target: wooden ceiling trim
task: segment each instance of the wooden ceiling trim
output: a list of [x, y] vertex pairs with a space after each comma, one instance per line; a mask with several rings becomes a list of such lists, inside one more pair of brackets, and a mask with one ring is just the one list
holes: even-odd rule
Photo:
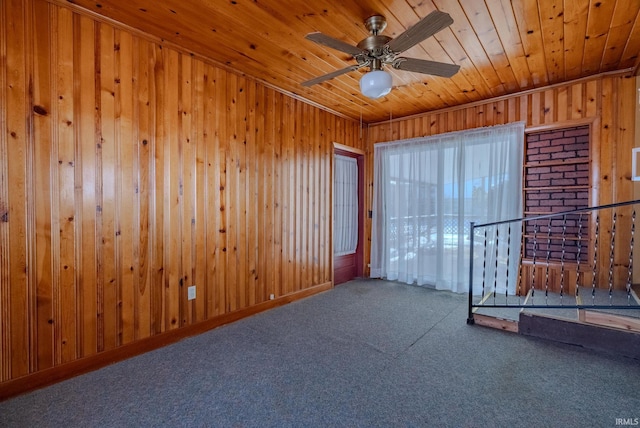
[[[350, 96], [340, 97], [333, 90], [330, 100], [334, 102], [320, 102], [309, 99], [297, 92], [288, 90], [274, 84], [263, 78], [259, 78], [241, 71], [229, 65], [193, 51], [188, 50], [183, 46], [172, 42], [165, 39], [130, 26], [126, 24], [96, 13], [79, 5], [59, 0], [44, 0], [49, 3], [69, 8], [75, 12], [93, 19], [97, 21], [114, 27], [115, 29], [127, 31], [136, 36], [157, 44], [177, 51], [183, 54], [189, 55], [232, 74], [258, 82], [271, 89], [293, 98], [304, 102], [345, 119], [356, 120], [354, 116], [345, 114], [339, 110], [344, 102], [352, 103], [355, 102], [353, 94], [345, 89], [343, 92]], [[370, 106], [364, 103], [362, 106], [364, 112], [369, 112], [373, 113], [376, 111], [375, 106]], [[275, 76], [267, 76], [267, 79], [277, 80]]]
[[[93, 13], [92, 18], [129, 31], [161, 45], [189, 54], [239, 76], [250, 77], [272, 89], [357, 121], [361, 112], [367, 122], [384, 119], [391, 105], [396, 114], [418, 114], [541, 87], [594, 74], [633, 67], [640, 68], [640, 2], [636, 0], [485, 0], [480, 2], [469, 0], [344, 0], [337, 3], [330, 0], [249, 1], [167, 0], [152, 3], [145, 0], [99, 0], [36, 0]], [[383, 35], [396, 36], [436, 9], [448, 12], [454, 20], [454, 24], [407, 50], [403, 55], [461, 65], [461, 70], [449, 79], [390, 69], [395, 89], [383, 100], [370, 100], [361, 95], [358, 84], [364, 68], [308, 88], [300, 86], [303, 81], [356, 63], [349, 55], [308, 41], [304, 37], [308, 32], [319, 31], [354, 45], [367, 36], [363, 21], [372, 14], [379, 13], [387, 18], [388, 26]]]
[[368, 122], [367, 124], [371, 126], [378, 125], [390, 122], [396, 122], [409, 119], [420, 118], [430, 114], [437, 115], [463, 108], [472, 108], [502, 101], [509, 101], [521, 97], [546, 91], [553, 90], [561, 91], [567, 87], [576, 85], [582, 83], [587, 83], [596, 80], [600, 80], [606, 77], [628, 77], [633, 76], [635, 72], [635, 68], [626, 68], [628, 69], [605, 72], [569, 81], [557, 83], [538, 88], [521, 91], [516, 93], [503, 95], [466, 104], [444, 108], [402, 117], [396, 117], [391, 119], [387, 119], [377, 122]]

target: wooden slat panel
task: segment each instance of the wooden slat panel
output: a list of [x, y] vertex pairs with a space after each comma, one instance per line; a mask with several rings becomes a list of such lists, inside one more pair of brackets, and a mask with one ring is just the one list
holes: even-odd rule
[[36, 240], [35, 245], [36, 267], [36, 317], [35, 324], [36, 332], [31, 352], [35, 352], [37, 370], [48, 368], [54, 365], [54, 338], [53, 329], [54, 325], [52, 280], [53, 276], [51, 238], [52, 234], [51, 213], [52, 204], [51, 179], [52, 155], [51, 151], [52, 143], [52, 106], [51, 57], [49, 4], [39, 2], [34, 9], [34, 22], [37, 27], [47, 29], [34, 34], [34, 72], [33, 104], [39, 113], [34, 114], [33, 131], [34, 139], [42, 143], [35, 145], [33, 178], [35, 182], [35, 210], [38, 214], [36, 218]]
[[192, 272], [193, 283], [196, 287], [196, 299], [192, 306], [192, 322], [197, 322], [206, 319], [206, 311], [209, 294], [206, 286], [208, 253], [207, 241], [208, 227], [206, 220], [206, 203], [197, 199], [197, 195], [203, 192], [207, 193], [211, 190], [206, 187], [206, 155], [207, 133], [205, 129], [205, 116], [206, 108], [205, 87], [207, 78], [205, 76], [205, 65], [199, 61], [194, 62], [192, 92], [194, 107], [192, 125], [192, 136], [195, 149], [193, 158], [194, 166], [194, 187], [192, 192], [193, 202], [193, 221], [191, 231], [192, 246], [193, 250], [192, 259], [194, 265]]
[[[0, 329], [0, 382], [11, 379], [11, 344], [10, 339], [11, 335], [10, 322], [10, 292], [11, 276], [9, 256], [9, 247], [10, 243], [8, 217], [9, 211], [8, 188], [8, 145], [9, 135], [7, 127], [7, 106], [8, 97], [7, 74], [0, 69], [0, 125], [2, 129], [0, 133], [0, 324], [5, 327]], [[6, 3], [2, 3], [0, 9], [0, 56], [4, 62], [7, 57], [7, 45], [4, 41], [8, 40], [8, 33], [9, 29]]]
[[270, 136], [273, 140], [274, 152], [274, 173], [273, 178], [274, 188], [273, 192], [274, 200], [274, 218], [281, 219], [280, 221], [274, 222], [274, 253], [273, 262], [275, 267], [274, 272], [274, 293], [275, 297], [279, 297], [283, 295], [283, 274], [285, 243], [283, 233], [284, 218], [285, 218], [283, 185], [284, 175], [284, 155], [282, 135], [283, 103], [283, 96], [278, 93], [273, 93], [274, 99], [273, 106], [274, 118]]
[[565, 3], [561, 0], [549, 0], [551, 1], [539, 2], [539, 8], [541, 28], [548, 73], [551, 82], [557, 82], [563, 80], [565, 75], [565, 66], [564, 61], [565, 57], [564, 46], [564, 13], [562, 11]]
[[276, 162], [275, 131], [274, 117], [279, 117], [275, 110], [277, 97], [273, 90], [264, 88], [263, 104], [260, 114], [265, 122], [259, 122], [262, 126], [261, 131], [263, 141], [259, 148], [260, 154], [259, 169], [259, 176], [262, 181], [258, 189], [258, 194], [261, 201], [259, 205], [266, 210], [259, 229], [263, 230], [259, 255], [260, 259], [258, 264], [259, 274], [263, 278], [265, 299], [269, 299], [272, 294], [275, 298], [276, 285], [275, 280], [276, 273], [279, 269], [279, 255], [276, 247], [275, 224], [275, 215], [277, 202], [275, 194], [277, 185], [275, 171]]
[[206, 184], [204, 188], [209, 196], [208, 204], [204, 204], [204, 213], [206, 220], [205, 232], [206, 236], [206, 279], [204, 284], [206, 288], [206, 317], [214, 316], [222, 313], [220, 306], [224, 299], [220, 297], [219, 291], [224, 289], [223, 284], [218, 281], [219, 270], [221, 265], [219, 265], [221, 249], [218, 244], [220, 217], [221, 213], [220, 206], [220, 182], [219, 159], [220, 155], [219, 142], [215, 128], [216, 122], [215, 112], [216, 102], [216, 71], [209, 66], [205, 66], [205, 85], [204, 92], [205, 103], [204, 134]]
[[155, 45], [152, 52], [153, 82], [153, 88], [150, 92], [150, 101], [153, 108], [153, 137], [151, 141], [150, 153], [151, 157], [150, 174], [150, 221], [151, 261], [151, 287], [152, 335], [164, 332], [166, 328], [165, 319], [165, 277], [167, 276], [164, 247], [166, 242], [164, 232], [166, 215], [164, 206], [165, 194], [165, 184], [169, 172], [165, 170], [165, 142], [165, 115], [164, 108], [166, 101], [165, 85], [166, 63], [162, 49]]
[[151, 91], [152, 83], [150, 77], [153, 71], [151, 58], [153, 50], [150, 44], [143, 40], [135, 39], [133, 52], [137, 51], [139, 60], [134, 62], [134, 92], [136, 96], [134, 107], [137, 118], [137, 138], [133, 143], [137, 149], [137, 198], [138, 204], [135, 225], [134, 235], [137, 239], [137, 262], [134, 270], [137, 274], [136, 288], [135, 325], [136, 340], [151, 336], [152, 320], [151, 296], [152, 292], [152, 227], [150, 223], [153, 189], [151, 185], [153, 156], [151, 151], [152, 131], [152, 112], [150, 108]]
[[585, 42], [585, 36], [588, 18], [588, 2], [565, 2], [564, 7], [564, 47], [566, 51], [565, 58], [565, 75], [567, 79], [574, 79], [581, 76], [582, 70], [583, 51]]
[[240, 196], [244, 196], [239, 187], [239, 172], [238, 147], [237, 143], [238, 133], [236, 120], [237, 116], [238, 76], [229, 75], [226, 84], [228, 97], [226, 101], [227, 105], [226, 127], [227, 131], [225, 146], [227, 155], [225, 156], [226, 164], [225, 168], [227, 181], [225, 188], [225, 214], [227, 218], [226, 237], [226, 263], [232, 268], [227, 271], [226, 293], [226, 311], [232, 312], [238, 308], [238, 273], [239, 267], [237, 233], [237, 228], [243, 226], [238, 223], [237, 208], [237, 201]]
[[603, 61], [608, 32], [611, 26], [613, 14], [617, 2], [609, 1], [611, 2], [590, 2], [589, 13], [586, 32], [582, 62], [582, 73], [587, 75], [598, 71]]
[[96, 240], [96, 208], [99, 204], [96, 198], [97, 179], [96, 148], [100, 143], [96, 135], [96, 74], [95, 70], [96, 40], [96, 29], [93, 21], [85, 17], [76, 17], [76, 39], [79, 46], [75, 51], [77, 56], [75, 63], [83, 65], [77, 70], [76, 79], [81, 91], [76, 92], [76, 149], [78, 153], [76, 168], [81, 170], [81, 176], [76, 172], [77, 183], [83, 191], [77, 203], [81, 204], [76, 216], [81, 225], [79, 233], [80, 244], [78, 273], [77, 277], [78, 287], [79, 341], [81, 345], [79, 351], [81, 356], [94, 355], [98, 350], [97, 287]]
[[[216, 84], [216, 90], [214, 95], [216, 99], [215, 111], [217, 112], [215, 117], [216, 143], [214, 155], [215, 163], [219, 177], [217, 192], [218, 197], [219, 217], [216, 256], [216, 272], [217, 302], [218, 314], [229, 312], [227, 303], [229, 294], [227, 278], [227, 272], [228, 240], [227, 227], [229, 223], [228, 217], [227, 184], [227, 159], [230, 155], [229, 143], [227, 137], [228, 128], [225, 124], [229, 112], [226, 101], [228, 95], [227, 74], [221, 70], [216, 70], [215, 80]], [[236, 265], [230, 264], [231, 270], [235, 269]]]
[[[295, 266], [295, 189], [296, 184], [295, 177], [295, 166], [296, 168], [294, 145], [294, 129], [295, 123], [292, 121], [283, 121], [283, 181], [282, 183], [285, 189], [283, 196], [283, 209], [284, 219], [282, 232], [283, 238], [283, 287], [282, 294], [287, 295], [293, 291]], [[295, 113], [295, 101], [286, 99], [283, 106], [283, 113], [285, 117], [294, 117]]]
[[319, 259], [320, 257], [320, 235], [319, 224], [321, 220], [320, 211], [324, 205], [322, 202], [322, 194], [320, 190], [320, 180], [313, 179], [319, 176], [321, 167], [320, 162], [320, 147], [317, 136], [322, 134], [320, 119], [320, 115], [318, 110], [312, 109], [311, 113], [313, 118], [311, 122], [313, 127], [310, 132], [310, 143], [311, 149], [310, 156], [311, 160], [310, 183], [311, 218], [309, 223], [312, 227], [310, 241], [310, 248], [311, 284], [317, 284], [321, 282], [321, 275]]
[[116, 237], [118, 244], [118, 264], [119, 326], [118, 330], [119, 344], [131, 343], [135, 338], [135, 317], [136, 293], [138, 277], [135, 273], [136, 257], [136, 249], [139, 240], [134, 230], [139, 228], [134, 222], [134, 217], [138, 215], [137, 190], [134, 175], [137, 175], [136, 164], [136, 148], [134, 125], [134, 106], [133, 77], [134, 47], [131, 35], [125, 32], [117, 32], [116, 66], [118, 75], [116, 79], [116, 124], [119, 130], [118, 135], [118, 161], [119, 167], [117, 204], [119, 213]]
[[182, 241], [180, 208], [183, 202], [181, 191], [181, 164], [182, 156], [179, 135], [178, 121], [180, 108], [179, 101], [180, 54], [174, 51], [163, 50], [165, 65], [165, 76], [164, 85], [165, 95], [163, 104], [165, 125], [164, 132], [160, 141], [164, 146], [165, 155], [164, 162], [164, 168], [165, 174], [163, 203], [164, 207], [164, 227], [163, 231], [165, 235], [164, 262], [166, 271], [164, 280], [165, 330], [171, 330], [180, 327], [180, 313], [181, 289], [183, 284], [181, 250]]
[[519, 25], [520, 34], [524, 50], [531, 73], [531, 77], [534, 86], [540, 86], [550, 83], [545, 61], [542, 31], [539, 19], [538, 2], [534, 0], [524, 0], [513, 3], [513, 9], [515, 18]]
[[76, 325], [76, 301], [75, 260], [75, 166], [73, 84], [73, 45], [66, 42], [73, 39], [72, 13], [68, 10], [58, 9], [55, 32], [58, 38], [54, 40], [56, 65], [54, 69], [56, 78], [55, 95], [57, 102], [55, 108], [57, 113], [54, 120], [54, 141], [53, 146], [54, 154], [57, 158], [57, 179], [53, 180], [53, 192], [58, 194], [57, 211], [53, 215], [53, 223], [59, 232], [58, 242], [59, 248], [54, 250], [54, 254], [59, 254], [58, 265], [54, 267], [59, 276], [55, 299], [57, 301], [56, 328], [57, 350], [61, 354], [56, 356], [57, 362], [66, 362], [74, 360], [77, 356]]
[[106, 350], [116, 348], [118, 339], [117, 334], [118, 312], [117, 306], [118, 292], [118, 286], [116, 268], [116, 255], [115, 240], [117, 215], [115, 202], [116, 194], [116, 165], [115, 92], [114, 56], [115, 36], [113, 28], [100, 24], [99, 29], [100, 56], [101, 55], [99, 84], [101, 137], [98, 156], [100, 163], [101, 178], [99, 183], [100, 193], [99, 220], [100, 224], [98, 239], [100, 250], [98, 256], [98, 269], [101, 273], [100, 283], [99, 310], [102, 315], [102, 346], [99, 350]]
[[238, 79], [237, 93], [235, 98], [237, 110], [231, 115], [234, 121], [233, 156], [235, 160], [236, 184], [233, 190], [233, 195], [236, 205], [234, 228], [235, 234], [234, 251], [236, 259], [237, 274], [235, 288], [237, 292], [237, 304], [236, 308], [240, 309], [248, 306], [250, 291], [248, 287], [248, 271], [247, 267], [248, 261], [247, 230], [247, 197], [248, 185], [247, 162], [247, 102], [247, 87], [248, 83], [246, 79]]
[[180, 224], [182, 240], [180, 244], [181, 259], [180, 288], [180, 326], [187, 325], [193, 323], [193, 310], [196, 303], [188, 300], [188, 287], [196, 284], [196, 298], [197, 296], [197, 285], [194, 280], [194, 270], [195, 222], [195, 185], [194, 181], [195, 173], [195, 137], [192, 133], [192, 112], [193, 103], [198, 101], [192, 98], [192, 81], [194, 77], [192, 68], [193, 62], [191, 57], [183, 55], [180, 57], [179, 94], [178, 127], [179, 149], [181, 153], [180, 160], [180, 179], [179, 186], [182, 203], [180, 209]]
[[245, 195], [247, 234], [246, 242], [247, 260], [247, 273], [248, 279], [247, 288], [249, 292], [247, 305], [252, 306], [266, 300], [263, 289], [261, 274], [263, 270], [259, 268], [259, 251], [264, 249], [260, 244], [260, 235], [264, 235], [265, 230], [260, 228], [260, 224], [266, 212], [264, 207], [260, 203], [258, 188], [259, 177], [258, 173], [260, 160], [258, 150], [264, 146], [258, 124], [259, 119], [260, 103], [258, 99], [258, 89], [254, 82], [247, 81], [247, 104], [248, 116], [246, 120], [246, 172], [247, 190]]
[[6, 40], [12, 43], [6, 43], [6, 65], [4, 70], [5, 106], [15, 106], [3, 110], [4, 121], [3, 164], [4, 183], [2, 216], [3, 234], [2, 260], [1, 265], [8, 274], [2, 285], [3, 339], [4, 360], [8, 367], [4, 370], [7, 377], [18, 377], [29, 373], [29, 313], [27, 267], [30, 263], [27, 253], [27, 184], [26, 179], [27, 149], [30, 138], [28, 134], [27, 108], [28, 80], [26, 69], [26, 53], [23, 47], [27, 45], [25, 28], [26, 24], [27, 5], [19, 0], [2, 2]]

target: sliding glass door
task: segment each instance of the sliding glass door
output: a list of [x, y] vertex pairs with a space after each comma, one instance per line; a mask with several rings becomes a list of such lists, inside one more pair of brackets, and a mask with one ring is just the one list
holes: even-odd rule
[[[470, 244], [469, 227], [471, 220], [480, 223], [520, 217], [522, 213], [522, 162], [524, 127], [518, 124], [375, 145], [374, 196], [371, 271], [372, 277], [380, 277], [460, 292], [467, 291]], [[520, 231], [512, 231], [511, 245], [520, 246]], [[506, 252], [506, 243], [498, 243], [497, 258]], [[483, 251], [484, 239], [476, 239], [477, 253]], [[499, 276], [506, 276], [506, 267], [499, 266]], [[492, 254], [496, 254], [495, 248], [491, 248]]]

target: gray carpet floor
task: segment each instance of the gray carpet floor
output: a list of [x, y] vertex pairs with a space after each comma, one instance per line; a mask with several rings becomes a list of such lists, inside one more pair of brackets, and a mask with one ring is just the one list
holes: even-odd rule
[[640, 418], [640, 361], [539, 340], [477, 326], [466, 326], [467, 296], [379, 280], [358, 280], [337, 287], [330, 291], [274, 309], [172, 345], [1, 403], [0, 426], [5, 427], [348, 427], [611, 427]]

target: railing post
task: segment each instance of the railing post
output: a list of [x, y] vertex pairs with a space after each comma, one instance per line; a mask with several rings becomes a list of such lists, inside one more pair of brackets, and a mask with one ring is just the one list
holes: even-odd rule
[[473, 289], [473, 256], [474, 246], [475, 222], [471, 220], [470, 225], [470, 238], [469, 236], [470, 244], [470, 249], [469, 272], [469, 290], [468, 313], [467, 324], [470, 325], [474, 324], [473, 312], [472, 311]]

